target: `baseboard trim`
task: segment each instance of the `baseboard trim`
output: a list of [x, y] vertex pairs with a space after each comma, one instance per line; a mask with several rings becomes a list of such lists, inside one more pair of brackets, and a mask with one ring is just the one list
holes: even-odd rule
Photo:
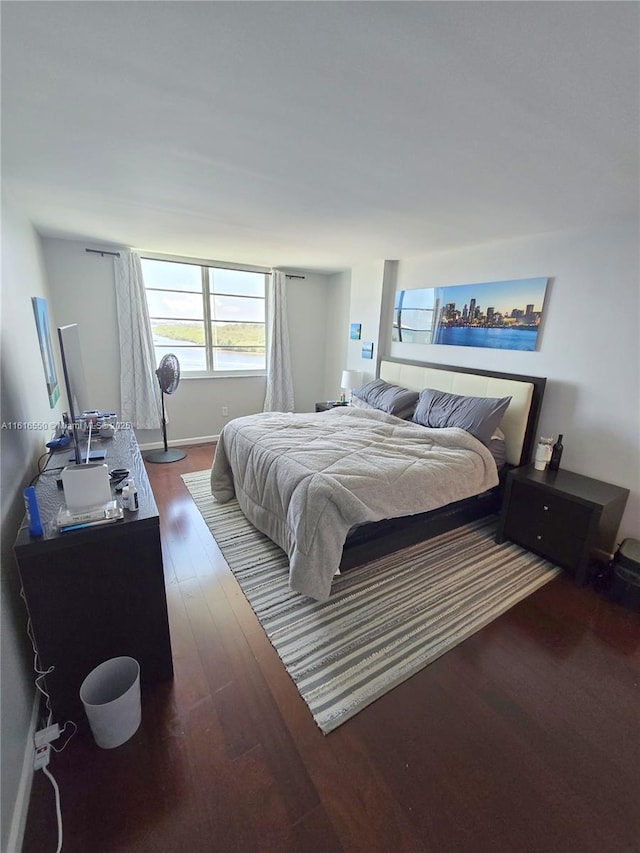
[[36, 691], [25, 749], [23, 764], [17, 795], [14, 807], [6, 853], [20, 853], [23, 842], [34, 772], [33, 762], [34, 756], [34, 741], [40, 705], [40, 694]]
[[[184, 439], [172, 440], [168, 441], [168, 446], [175, 447], [180, 447], [199, 444], [214, 443], [218, 441], [220, 436], [218, 435], [210, 435]], [[161, 440], [160, 442], [154, 442], [144, 443], [139, 445], [141, 451], [160, 449], [164, 448], [164, 444]]]

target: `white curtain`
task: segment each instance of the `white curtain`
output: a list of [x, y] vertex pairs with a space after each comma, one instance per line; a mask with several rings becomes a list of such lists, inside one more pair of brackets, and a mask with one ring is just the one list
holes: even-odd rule
[[269, 326], [267, 360], [267, 380], [264, 412], [274, 411], [289, 412], [294, 410], [294, 396], [291, 366], [286, 299], [286, 276], [282, 271], [272, 270], [267, 289], [267, 306]]
[[140, 258], [134, 251], [120, 250], [120, 257], [115, 258], [115, 278], [121, 365], [121, 409], [119, 416], [122, 421], [129, 422], [137, 429], [157, 429], [161, 427], [161, 405], [159, 383], [155, 374], [156, 366], [152, 335], [144, 286]]

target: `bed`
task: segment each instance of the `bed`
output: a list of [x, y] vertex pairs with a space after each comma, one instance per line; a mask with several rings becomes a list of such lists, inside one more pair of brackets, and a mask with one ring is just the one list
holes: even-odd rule
[[[381, 361], [378, 383], [386, 397], [368, 396], [378, 405], [340, 407], [319, 413], [261, 413], [231, 420], [220, 434], [211, 473], [211, 489], [216, 500], [224, 502], [235, 497], [250, 522], [277, 543], [289, 555], [291, 589], [320, 601], [328, 599], [334, 574], [387, 551], [496, 510], [499, 502], [500, 473], [488, 444], [497, 427], [502, 430], [507, 467], [529, 462], [545, 381], [541, 379], [388, 359]], [[471, 402], [484, 413], [481, 419], [450, 417], [448, 407]], [[411, 397], [414, 403], [407, 418], [405, 405]]]

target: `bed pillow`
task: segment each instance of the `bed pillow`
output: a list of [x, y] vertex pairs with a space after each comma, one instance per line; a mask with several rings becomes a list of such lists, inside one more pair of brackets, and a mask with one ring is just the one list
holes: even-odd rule
[[380, 379], [376, 379], [364, 384], [358, 388], [353, 389], [353, 396], [358, 398], [368, 403], [369, 398], [373, 396], [378, 389], [386, 383]]
[[488, 448], [495, 460], [498, 471], [502, 469], [506, 463], [506, 442], [504, 434], [499, 428], [496, 428], [490, 440]]
[[511, 397], [497, 398], [468, 397], [431, 389], [425, 389], [420, 394], [413, 417], [414, 421], [428, 427], [440, 428], [453, 427], [461, 428], [472, 434], [485, 445], [489, 446], [491, 439], [509, 404]]
[[355, 408], [371, 410], [375, 408], [364, 400], [359, 398], [354, 394], [351, 401], [351, 406]]
[[367, 403], [372, 407], [404, 419], [410, 418], [414, 411], [419, 395], [417, 392], [392, 384], [380, 379], [376, 379], [364, 385], [359, 389], [355, 389], [353, 393], [355, 397]]

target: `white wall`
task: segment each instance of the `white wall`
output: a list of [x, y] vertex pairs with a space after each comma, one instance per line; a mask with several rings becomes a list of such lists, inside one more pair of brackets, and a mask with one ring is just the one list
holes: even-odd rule
[[328, 276], [326, 285], [327, 307], [325, 330], [325, 342], [324, 379], [323, 393], [318, 397], [318, 401], [330, 399], [337, 399], [340, 393], [340, 380], [342, 371], [347, 368], [348, 356], [351, 276], [349, 271]]
[[287, 279], [287, 301], [295, 403], [295, 409], [299, 412], [314, 412], [315, 402], [324, 398], [325, 373], [325, 363], [328, 346], [327, 329], [331, 321], [333, 296], [332, 277], [323, 275], [305, 273], [305, 279]]
[[[376, 260], [354, 266], [351, 272], [350, 323], [360, 323], [362, 327], [361, 332], [361, 340], [348, 340], [347, 368], [363, 372], [363, 382], [371, 381], [377, 374], [377, 365], [379, 358], [380, 324], [385, 268], [385, 260]], [[362, 359], [362, 344], [366, 342], [374, 342], [373, 360]]]
[[[20, 423], [29, 425], [58, 423], [61, 415], [60, 402], [54, 409], [50, 408], [31, 300], [34, 295], [47, 299], [51, 326], [55, 322], [40, 252], [40, 242], [29, 223], [18, 214], [7, 197], [3, 195], [2, 210], [1, 417], [3, 427], [0, 436], [2, 546], [0, 559], [1, 579], [1, 734], [2, 740], [1, 763], [1, 849], [6, 851], [15, 807], [17, 812], [15, 830], [26, 815], [21, 810], [28, 800], [30, 779], [29, 770], [26, 789], [19, 789], [35, 693], [31, 648], [26, 634], [27, 618], [25, 606], [19, 595], [20, 583], [12, 546], [24, 515], [23, 491], [37, 471], [36, 463], [52, 433], [49, 428], [13, 430], [9, 425]], [[58, 380], [62, 376], [57, 364]]]
[[[544, 276], [550, 278], [538, 352], [507, 351], [451, 346], [391, 344], [390, 355], [403, 358], [542, 376], [548, 379], [539, 427], [539, 435], [564, 435], [563, 467], [631, 489], [631, 494], [619, 536], [640, 536], [640, 417], [639, 288], [638, 223], [634, 221], [603, 227], [554, 233], [400, 260], [397, 271], [397, 288], [408, 289]], [[363, 279], [355, 279], [363, 291], [359, 299], [365, 299]], [[386, 324], [391, 322], [391, 311], [387, 308]]]
[[[98, 409], [120, 411], [120, 367], [113, 262], [112, 257], [89, 254], [85, 250], [91, 243], [51, 238], [42, 240], [44, 257], [58, 324], [78, 323], [83, 353], [83, 359], [91, 405]], [[305, 279], [287, 279], [287, 297], [296, 411], [313, 411], [315, 401], [325, 399], [325, 366], [327, 347], [327, 324], [334, 298], [333, 277], [305, 272]], [[168, 433], [170, 442], [208, 440], [218, 434], [228, 419], [263, 410], [265, 391], [265, 377], [221, 378], [184, 378], [175, 394], [165, 398], [169, 422]], [[158, 431], [137, 431], [138, 441], [143, 446], [159, 442], [162, 434]], [[222, 416], [222, 407], [228, 408], [228, 416]]]
[[[86, 243], [53, 239], [42, 239], [43, 253], [57, 325], [78, 324], [84, 369], [89, 397], [88, 407], [104, 411], [118, 410], [120, 398], [119, 358], [114, 364], [114, 352], [117, 356], [117, 326], [113, 258], [107, 255], [103, 257], [85, 252]], [[63, 401], [66, 406], [66, 395], [63, 388]]]

